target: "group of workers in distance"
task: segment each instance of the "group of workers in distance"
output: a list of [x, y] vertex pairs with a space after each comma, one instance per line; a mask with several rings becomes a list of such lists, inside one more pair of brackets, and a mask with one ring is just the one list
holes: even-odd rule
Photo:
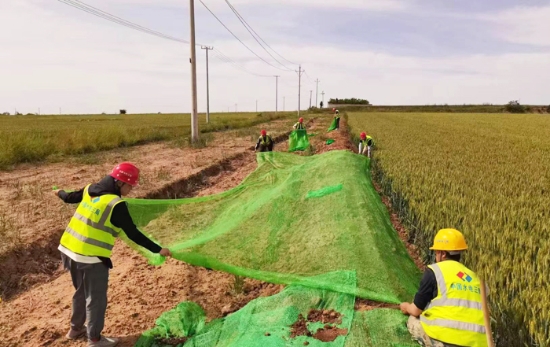
[[[358, 147], [358, 154], [364, 155], [370, 158], [371, 156], [372, 149], [375, 144], [373, 138], [364, 132], [360, 133], [360, 139]], [[257, 141], [254, 151], [269, 152], [273, 151], [274, 142], [270, 135], [267, 134], [266, 130], [261, 130], [261, 134]], [[303, 122], [304, 120], [301, 116], [296, 124], [293, 125], [293, 129], [298, 130], [305, 130], [306, 128]], [[340, 129], [339, 128], [339, 119], [340, 121], [339, 111], [335, 109], [332, 110], [335, 112], [336, 126], [336, 130]]]
[[[122, 197], [128, 195], [138, 183], [140, 171], [133, 163], [123, 162], [114, 167], [111, 173], [98, 182], [72, 192], [55, 189], [54, 194], [66, 203], [79, 204], [61, 238], [59, 248], [64, 268], [70, 273], [75, 291], [72, 300], [72, 312], [69, 331], [65, 337], [74, 340], [86, 335], [88, 340], [88, 347], [112, 347], [118, 345], [119, 339], [102, 335], [107, 307], [107, 293], [109, 272], [113, 267], [111, 257], [116, 238], [123, 232], [131, 240], [145, 249], [163, 256], [172, 256], [171, 251], [152, 241], [137, 228]], [[410, 316], [407, 325], [414, 339], [427, 347], [487, 347], [487, 339], [482, 307], [481, 282], [475, 273], [460, 263], [462, 253], [468, 249], [463, 234], [456, 229], [442, 229], [436, 235], [431, 250], [435, 251], [436, 263], [429, 265], [422, 278], [419, 289], [412, 303], [403, 302], [400, 306], [402, 312]], [[263, 129], [255, 147], [262, 152], [273, 150], [274, 141]], [[359, 153], [370, 156], [374, 140], [363, 131], [359, 145]], [[302, 118], [294, 125], [294, 129], [305, 129]]]

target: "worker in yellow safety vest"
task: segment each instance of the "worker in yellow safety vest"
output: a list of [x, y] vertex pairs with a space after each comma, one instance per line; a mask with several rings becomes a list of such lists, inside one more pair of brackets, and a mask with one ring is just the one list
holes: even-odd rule
[[450, 346], [473, 347], [484, 347], [488, 346], [483, 312], [482, 308], [481, 281], [475, 273], [460, 263], [461, 253], [468, 248], [462, 233], [454, 229], [441, 229], [435, 237], [434, 244], [430, 249], [436, 252], [436, 263], [428, 266], [421, 281], [419, 289], [415, 296], [413, 303], [401, 303], [400, 308], [403, 313], [410, 316], [407, 325], [412, 337], [422, 345], [428, 347], [446, 347]]
[[303, 123], [303, 119], [304, 118], [300, 117], [298, 123], [294, 124], [293, 128], [297, 130], [302, 130], [306, 129], [304, 124]]
[[255, 151], [259, 150], [260, 148], [260, 152], [269, 152], [273, 151], [274, 144], [273, 140], [269, 134], [268, 136], [266, 130], [261, 130], [261, 134], [257, 142], [255, 147]]
[[[107, 305], [107, 294], [109, 271], [113, 266], [110, 258], [116, 238], [123, 232], [132, 241], [150, 251], [165, 256], [171, 256], [170, 250], [161, 247], [148, 238], [138, 230], [131, 217], [127, 206], [121, 197], [129, 194], [139, 179], [139, 169], [132, 164], [125, 162], [116, 166], [108, 176], [104, 177], [101, 181], [74, 192], [54, 191], [55, 195], [67, 203], [80, 203], [61, 238], [59, 248], [64, 266], [70, 273], [75, 290], [72, 301], [71, 327], [66, 337], [73, 340], [87, 334], [89, 347], [110, 347], [118, 345], [119, 339], [102, 336]], [[87, 320], [88, 326], [84, 325]]]

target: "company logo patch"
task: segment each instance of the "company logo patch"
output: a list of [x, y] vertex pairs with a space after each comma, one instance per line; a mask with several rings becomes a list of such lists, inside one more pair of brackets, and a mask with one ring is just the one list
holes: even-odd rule
[[471, 282], [473, 280], [471, 276], [463, 272], [458, 272], [457, 275], [461, 280], [467, 282]]
[[100, 197], [97, 197], [92, 199], [92, 203], [97, 203], [100, 199]]

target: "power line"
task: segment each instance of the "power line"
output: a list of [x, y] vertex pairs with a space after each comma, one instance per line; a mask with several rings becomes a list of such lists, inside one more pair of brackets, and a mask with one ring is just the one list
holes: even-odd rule
[[283, 69], [279, 67], [272, 64], [259, 55], [250, 48], [239, 38], [214, 14], [202, 0], [199, 0], [200, 2], [210, 13], [224, 28], [248, 50], [252, 53], [257, 57], [267, 64], [275, 68], [283, 71], [287, 71], [289, 69]]
[[114, 23], [119, 24], [128, 28], [132, 29], [155, 36], [166, 39], [178, 42], [183, 43], [189, 44], [189, 41], [184, 40], [150, 29], [126, 20], [94, 7], [90, 5], [84, 3], [78, 0], [57, 0], [60, 2], [72, 7], [93, 15], [107, 20]]
[[[191, 42], [159, 32], [129, 21], [92, 6], [84, 3], [78, 0], [58, 0], [59, 2], [95, 16], [126, 27], [132, 29], [161, 38], [181, 43], [189, 44]], [[250, 74], [261, 77], [273, 77], [270, 75], [263, 75], [252, 72], [243, 67], [217, 49], [215, 57], [223, 62], [230, 63], [237, 69]], [[196, 44], [196, 46], [201, 46], [201, 44]]]
[[[251, 35], [260, 46], [278, 63], [285, 68], [290, 71], [293, 71], [293, 69], [286, 66], [282, 63], [274, 56], [270, 53], [258, 39], [258, 38], [269, 47], [269, 46], [254, 30], [246, 21], [228, 0], [224, 0], [245, 28]], [[256, 36], [258, 37], [257, 39]]]

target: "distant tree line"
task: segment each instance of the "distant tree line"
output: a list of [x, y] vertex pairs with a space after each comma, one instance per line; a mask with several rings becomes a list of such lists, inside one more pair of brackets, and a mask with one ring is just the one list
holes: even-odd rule
[[329, 101], [330, 104], [341, 104], [360, 105], [368, 105], [370, 104], [368, 100], [355, 98], [347, 98], [343, 99], [335, 98], [331, 98]]

